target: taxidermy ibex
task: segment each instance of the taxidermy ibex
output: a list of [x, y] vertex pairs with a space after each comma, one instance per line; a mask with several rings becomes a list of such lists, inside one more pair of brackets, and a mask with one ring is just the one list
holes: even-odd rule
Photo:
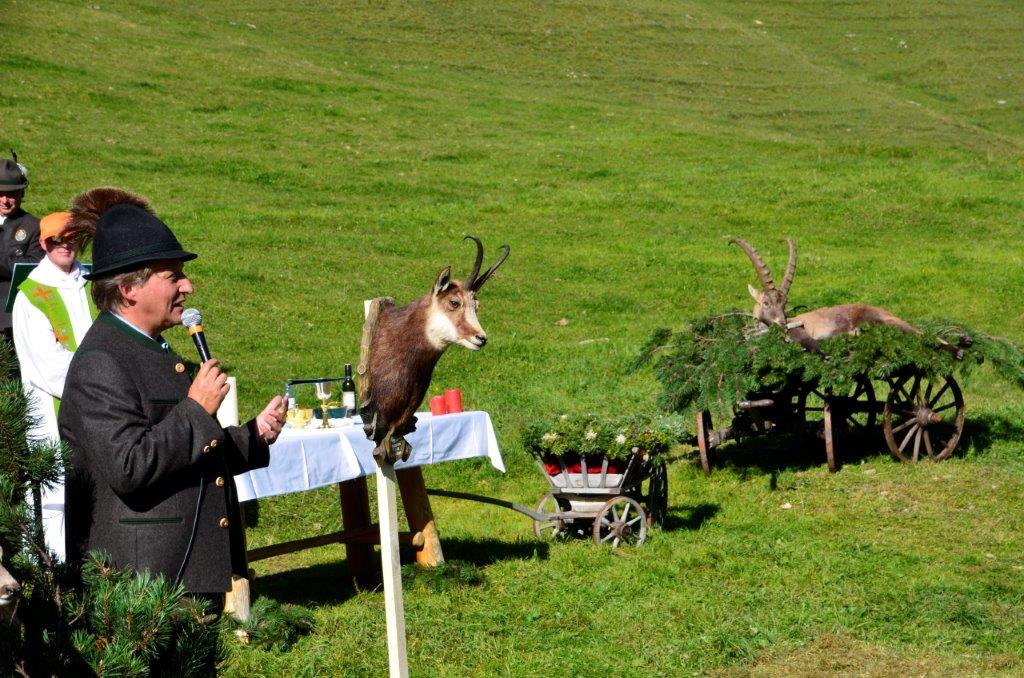
[[477, 253], [473, 269], [465, 281], [451, 280], [451, 266], [445, 266], [437, 276], [431, 292], [404, 307], [396, 308], [391, 300], [382, 301], [369, 347], [370, 354], [368, 367], [369, 387], [360, 410], [366, 435], [377, 444], [377, 461], [392, 461], [399, 457], [407, 460], [410, 449], [403, 436], [415, 430], [415, 412], [427, 392], [435, 365], [449, 345], [458, 344], [472, 350], [480, 350], [487, 342], [487, 336], [477, 318], [477, 293], [510, 254], [509, 245], [502, 245], [503, 254], [483, 274], [479, 274], [484, 255], [483, 246], [478, 237], [466, 235], [476, 243]]
[[[746, 241], [738, 238], [731, 239], [730, 243], [736, 244], [744, 250], [753, 264], [763, 289], [759, 291], [750, 284], [747, 289], [755, 300], [753, 315], [763, 329], [775, 324], [787, 328], [788, 339], [799, 342], [805, 349], [823, 355], [819, 345], [820, 341], [842, 334], [857, 334], [861, 325], [891, 325], [907, 333], [922, 334], [919, 330], [883, 308], [864, 304], [848, 304], [817, 309], [803, 313], [788, 320], [785, 311], [789, 290], [796, 270], [797, 252], [795, 242], [787, 237], [789, 249], [789, 259], [783, 279], [779, 287], [775, 286], [770, 271], [757, 250]], [[961, 346], [956, 346], [940, 340], [940, 346], [962, 360], [964, 346], [970, 346], [970, 338], [961, 336]]]

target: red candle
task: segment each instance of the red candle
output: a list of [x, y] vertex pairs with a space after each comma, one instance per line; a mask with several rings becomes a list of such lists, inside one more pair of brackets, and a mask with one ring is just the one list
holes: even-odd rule
[[429, 402], [431, 414], [436, 416], [439, 415], [443, 415], [447, 413], [446, 402], [445, 397], [441, 395], [437, 395], [430, 398]]
[[457, 413], [463, 411], [462, 404], [461, 389], [446, 389], [444, 395], [445, 406], [448, 413]]

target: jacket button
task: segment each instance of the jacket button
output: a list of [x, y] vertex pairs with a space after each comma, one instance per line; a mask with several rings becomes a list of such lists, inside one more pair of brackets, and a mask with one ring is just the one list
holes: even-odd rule
[[202, 451], [205, 455], [205, 453], [209, 453], [211, 448], [209, 447], [211, 446], [207, 445], [203, 447]]
[[210, 445], [211, 448], [216, 448], [218, 445], [218, 440], [214, 439], [215, 440], [211, 440]]
[[225, 479], [222, 477], [217, 477], [215, 481], [216, 486], [219, 487], [223, 487], [225, 484]]
[[185, 371], [185, 367], [183, 363], [180, 362], [175, 365], [175, 371], [180, 374], [184, 372]]
[[222, 528], [228, 528], [229, 526], [229, 522], [227, 518], [221, 518], [219, 521], [219, 526]]

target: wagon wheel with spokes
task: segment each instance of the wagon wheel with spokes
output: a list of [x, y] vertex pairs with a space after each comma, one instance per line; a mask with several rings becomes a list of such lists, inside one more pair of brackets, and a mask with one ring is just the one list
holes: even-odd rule
[[535, 511], [553, 517], [543, 520], [533, 519], [534, 535], [540, 540], [561, 541], [569, 539], [572, 535], [568, 527], [568, 521], [554, 514], [569, 510], [570, 506], [567, 500], [556, 496], [553, 492], [548, 492], [542, 496]]
[[883, 430], [889, 450], [899, 461], [916, 463], [923, 453], [933, 461], [940, 461], [950, 456], [958, 443], [964, 427], [964, 401], [958, 385], [952, 376], [930, 378], [917, 374], [898, 379], [893, 382], [883, 412]]
[[598, 545], [609, 544], [613, 548], [617, 548], [624, 544], [638, 547], [642, 545], [646, 537], [648, 526], [646, 515], [643, 509], [637, 501], [627, 496], [617, 496], [610, 499], [603, 505], [594, 521], [593, 528], [593, 540]]
[[867, 377], [859, 376], [852, 387], [844, 394], [831, 393], [813, 384], [802, 390], [798, 398], [797, 409], [806, 425], [819, 429], [825, 444], [828, 467], [834, 473], [837, 469], [837, 446], [838, 440], [861, 438], [874, 428], [877, 417], [877, 401], [872, 383]]

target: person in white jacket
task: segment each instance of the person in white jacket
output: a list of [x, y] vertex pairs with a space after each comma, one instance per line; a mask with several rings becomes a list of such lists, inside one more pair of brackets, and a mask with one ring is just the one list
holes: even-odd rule
[[[68, 368], [75, 350], [97, 314], [84, 275], [89, 271], [76, 260], [79, 245], [74, 235], [67, 230], [71, 216], [69, 212], [59, 212], [45, 216], [40, 222], [40, 243], [46, 255], [20, 286], [12, 311], [12, 327], [22, 382], [38, 422], [29, 432], [30, 440], [59, 440], [57, 414]], [[62, 483], [41, 488], [41, 503], [46, 546], [61, 560], [65, 560], [64, 515], [64, 488]]]

